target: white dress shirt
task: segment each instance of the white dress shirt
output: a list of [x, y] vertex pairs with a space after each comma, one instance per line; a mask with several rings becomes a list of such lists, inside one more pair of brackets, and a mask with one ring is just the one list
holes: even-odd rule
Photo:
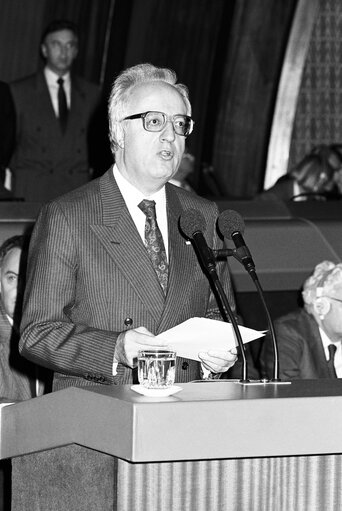
[[168, 243], [168, 228], [167, 219], [166, 200], [165, 187], [164, 187], [156, 193], [147, 197], [143, 194], [123, 177], [116, 165], [114, 165], [113, 173], [120, 191], [125, 201], [127, 207], [132, 218], [144, 243], [145, 240], [145, 226], [146, 216], [137, 205], [144, 199], [154, 200], [156, 204], [156, 212], [157, 222], [162, 235], [165, 247], [167, 258], [169, 258]]

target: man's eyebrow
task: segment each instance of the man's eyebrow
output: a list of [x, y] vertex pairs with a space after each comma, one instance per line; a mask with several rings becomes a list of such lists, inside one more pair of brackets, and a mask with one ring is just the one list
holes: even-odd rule
[[12, 274], [17, 276], [20, 274], [16, 272], [11, 270], [7, 270], [5, 273], [5, 275], [6, 275]]

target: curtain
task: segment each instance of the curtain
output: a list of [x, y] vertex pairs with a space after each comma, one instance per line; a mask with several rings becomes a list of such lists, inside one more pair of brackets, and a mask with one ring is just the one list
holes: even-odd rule
[[222, 63], [222, 84], [221, 96], [217, 107], [218, 115], [215, 131], [213, 158], [214, 175], [223, 196], [231, 198], [252, 198], [262, 186], [266, 160], [269, 135], [277, 86], [293, 12], [296, 0], [257, 0], [239, 0], [235, 5], [230, 38], [225, 59]]

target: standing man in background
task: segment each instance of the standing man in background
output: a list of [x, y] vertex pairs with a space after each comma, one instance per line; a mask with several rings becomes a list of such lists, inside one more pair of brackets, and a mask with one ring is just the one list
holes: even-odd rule
[[90, 124], [100, 99], [99, 87], [72, 73], [71, 69], [78, 52], [78, 38], [76, 25], [68, 21], [58, 20], [50, 23], [44, 32], [41, 41], [41, 51], [46, 63], [44, 68], [33, 75], [10, 84], [16, 112], [16, 141], [14, 153], [10, 162], [10, 169], [12, 173], [12, 187], [15, 197], [22, 198], [27, 201], [44, 202], [86, 183], [91, 178], [91, 171], [88, 159], [89, 143], [88, 139]]

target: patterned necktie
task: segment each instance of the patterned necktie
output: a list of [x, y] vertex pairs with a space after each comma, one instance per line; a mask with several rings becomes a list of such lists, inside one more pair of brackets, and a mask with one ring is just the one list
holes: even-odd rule
[[57, 81], [57, 82], [59, 86], [58, 91], [58, 102], [59, 120], [62, 132], [63, 133], [64, 133], [66, 128], [68, 115], [67, 101], [64, 86], [64, 79], [60, 77]]
[[337, 376], [334, 364], [334, 359], [337, 348], [335, 344], [329, 344], [328, 347], [329, 355], [329, 359], [327, 362], [331, 372], [331, 374], [337, 377]]
[[145, 227], [145, 245], [148, 253], [158, 277], [161, 286], [165, 295], [167, 290], [168, 274], [168, 265], [163, 238], [157, 223], [155, 207], [155, 201], [147, 200], [145, 199], [139, 203], [138, 207], [143, 211], [146, 216]]

